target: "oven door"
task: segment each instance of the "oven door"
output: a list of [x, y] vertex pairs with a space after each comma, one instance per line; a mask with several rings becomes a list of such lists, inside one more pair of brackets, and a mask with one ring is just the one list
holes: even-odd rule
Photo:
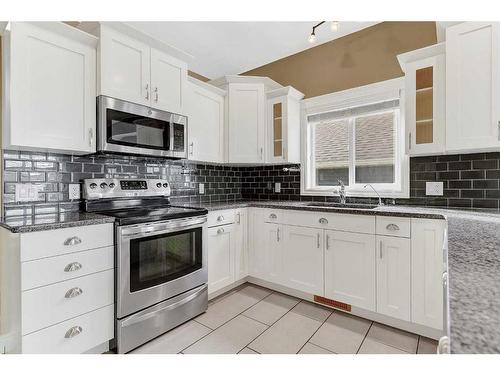
[[121, 318], [207, 283], [206, 222], [206, 216], [179, 219], [147, 224], [125, 226], [117, 228], [117, 258], [118, 265], [116, 285], [117, 297], [117, 317]]

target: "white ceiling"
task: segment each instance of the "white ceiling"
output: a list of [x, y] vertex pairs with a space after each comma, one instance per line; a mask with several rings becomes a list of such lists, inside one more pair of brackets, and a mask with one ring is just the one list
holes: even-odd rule
[[224, 75], [238, 74], [266, 64], [279, 59], [371, 26], [378, 22], [341, 22], [337, 32], [331, 31], [329, 22], [316, 29], [317, 42], [312, 44], [307, 41], [312, 28], [318, 22], [128, 22], [129, 25], [154, 37], [193, 56], [189, 64], [189, 69], [211, 79], [215, 79]]

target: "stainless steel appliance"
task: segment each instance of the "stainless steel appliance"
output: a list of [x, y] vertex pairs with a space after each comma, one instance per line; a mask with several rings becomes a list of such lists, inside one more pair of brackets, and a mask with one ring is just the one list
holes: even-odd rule
[[97, 97], [98, 115], [97, 151], [105, 153], [122, 153], [139, 155], [169, 157], [174, 158], [187, 158], [187, 117], [105, 96]]
[[169, 201], [170, 187], [167, 181], [155, 179], [138, 180], [110, 179], [88, 179], [84, 181], [85, 210], [115, 217], [115, 257], [116, 273], [115, 282], [116, 304], [116, 341], [118, 353], [125, 353], [202, 313], [207, 309], [208, 298], [207, 287], [207, 232], [206, 227], [207, 209], [171, 205]]

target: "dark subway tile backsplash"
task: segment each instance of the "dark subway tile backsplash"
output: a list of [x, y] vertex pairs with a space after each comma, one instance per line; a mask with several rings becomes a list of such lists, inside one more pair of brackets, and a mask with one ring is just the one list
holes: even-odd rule
[[[75, 156], [54, 154], [4, 151], [3, 194], [4, 214], [8, 216], [52, 214], [56, 212], [79, 210], [79, 201], [70, 201], [68, 197], [68, 183], [81, 183], [84, 178], [165, 178], [170, 181], [172, 188], [172, 202], [186, 203], [194, 205], [218, 201], [249, 199], [256, 200], [295, 200], [324, 202], [339, 200], [333, 196], [300, 196], [300, 172], [283, 171], [283, 167], [291, 167], [296, 165], [236, 166], [202, 164], [186, 161], [116, 155], [98, 156]], [[396, 199], [396, 204], [458, 207], [499, 208], [500, 196], [500, 153], [482, 153], [476, 154], [415, 157], [410, 159], [410, 199]], [[37, 202], [16, 203], [14, 197], [14, 184], [26, 182], [38, 184], [40, 191]], [[436, 181], [443, 182], [444, 193], [442, 197], [425, 196], [425, 186], [427, 181]], [[373, 198], [350, 198], [351, 201], [368, 202], [378, 202]], [[200, 182], [205, 185], [205, 195], [198, 194]], [[275, 193], [275, 182], [281, 183], [281, 193]]]

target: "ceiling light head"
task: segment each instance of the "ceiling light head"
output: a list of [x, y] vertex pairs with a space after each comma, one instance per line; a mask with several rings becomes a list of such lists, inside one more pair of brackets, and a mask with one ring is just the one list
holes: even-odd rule
[[309, 37], [308, 39], [309, 43], [315, 43], [317, 39], [315, 34], [316, 33], [312, 32]]
[[330, 26], [331, 30], [335, 32], [338, 31], [339, 27], [339, 22], [337, 21], [331, 21]]

